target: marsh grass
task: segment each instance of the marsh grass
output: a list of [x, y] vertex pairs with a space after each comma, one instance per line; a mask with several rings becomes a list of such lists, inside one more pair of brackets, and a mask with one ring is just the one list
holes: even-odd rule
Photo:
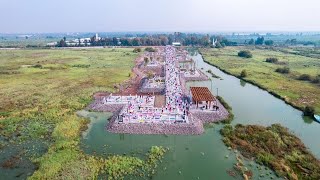
[[[18, 143], [36, 139], [47, 142], [48, 146], [48, 150], [45, 154], [32, 158], [32, 161], [37, 164], [38, 168], [29, 179], [61, 179], [62, 177], [66, 179], [95, 179], [104, 167], [111, 168], [110, 159], [104, 159], [91, 155], [87, 155], [83, 153], [79, 146], [80, 134], [87, 126], [88, 120], [77, 116], [75, 112], [86, 107], [91, 100], [94, 93], [100, 91], [107, 91], [114, 92], [118, 90], [113, 87], [118, 84], [129, 78], [128, 76], [134, 64], [134, 60], [140, 53], [133, 53], [133, 49], [128, 48], [110, 49], [83, 49], [27, 50], [1, 50], [0, 53], [0, 90], [0, 131], [0, 139], [5, 139], [1, 143], [2, 148], [5, 146], [11, 146]], [[127, 157], [124, 162], [136, 159], [133, 157]], [[125, 169], [126, 174], [131, 174], [130, 169]], [[124, 158], [118, 155], [116, 158]]]
[[234, 127], [230, 125], [227, 125], [220, 131], [224, 138], [223, 140], [226, 145], [235, 149], [238, 149], [246, 158], [254, 158], [257, 162], [265, 165], [273, 169], [278, 176], [287, 179], [320, 179], [320, 163], [307, 149], [301, 141], [301, 140], [292, 134], [285, 128], [278, 124], [274, 124], [269, 127], [265, 127], [256, 125], [249, 125], [245, 126], [241, 125], [237, 125]]

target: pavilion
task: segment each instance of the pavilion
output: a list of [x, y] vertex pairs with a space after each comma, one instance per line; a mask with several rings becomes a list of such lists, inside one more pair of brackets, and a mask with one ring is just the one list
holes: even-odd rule
[[191, 95], [192, 95], [192, 99], [193, 103], [195, 103], [197, 108], [198, 108], [199, 104], [203, 104], [206, 103], [205, 106], [206, 109], [210, 109], [211, 105], [211, 103], [215, 102], [216, 100], [215, 98], [207, 87], [190, 87]]

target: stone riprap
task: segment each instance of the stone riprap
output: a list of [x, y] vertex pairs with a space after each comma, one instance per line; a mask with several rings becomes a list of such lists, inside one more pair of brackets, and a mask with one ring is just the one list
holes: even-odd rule
[[204, 110], [199, 109], [192, 105], [189, 92], [186, 87], [186, 81], [201, 81], [210, 79], [204, 73], [199, 70], [195, 70], [195, 75], [188, 72], [181, 72], [177, 62], [182, 61], [187, 58], [186, 51], [180, 51], [171, 46], [167, 46], [163, 51], [158, 52], [158, 54], [165, 57], [165, 64], [161, 67], [161, 71], [165, 72], [164, 77], [164, 87], [157, 87], [157, 85], [152, 85], [147, 83], [146, 74], [150, 69], [139, 62], [133, 69], [134, 74], [142, 80], [138, 92], [140, 93], [163, 92], [165, 95], [165, 105], [162, 107], [154, 107], [155, 96], [150, 95], [129, 95], [123, 96], [118, 94], [99, 97], [88, 107], [95, 111], [114, 112], [106, 127], [108, 131], [115, 133], [144, 134], [200, 134], [204, 132], [203, 123], [215, 122], [223, 120], [229, 117], [228, 112], [217, 99], [216, 106], [218, 110], [213, 110], [214, 107]]

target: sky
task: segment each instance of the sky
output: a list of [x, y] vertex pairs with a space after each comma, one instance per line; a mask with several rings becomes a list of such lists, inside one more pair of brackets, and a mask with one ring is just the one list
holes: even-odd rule
[[320, 0], [111, 0], [4, 0], [0, 0], [0, 33], [24, 33], [65, 32], [118, 32], [141, 31], [173, 32], [177, 31], [188, 32], [221, 32], [225, 31], [229, 32], [260, 31], [320, 31]]

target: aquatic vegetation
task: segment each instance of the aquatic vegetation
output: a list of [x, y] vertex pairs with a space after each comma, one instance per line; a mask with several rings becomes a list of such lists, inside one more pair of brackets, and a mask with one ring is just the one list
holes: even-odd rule
[[222, 121], [222, 122], [227, 124], [231, 123], [231, 122], [234, 118], [234, 114], [232, 112], [232, 107], [220, 96], [215, 97], [218, 99], [221, 104], [225, 107], [229, 114], [228, 118]]
[[106, 172], [108, 176], [108, 179], [123, 179], [127, 175], [143, 177], [147, 176], [151, 177], [155, 172], [155, 169], [167, 150], [164, 148], [160, 146], [152, 146], [150, 150], [146, 155], [146, 160], [142, 160], [136, 157], [125, 156], [121, 156], [117, 155], [109, 157], [107, 160], [104, 160], [104, 166], [102, 172]]
[[239, 150], [244, 157], [255, 158], [255, 161], [273, 169], [278, 176], [289, 179], [320, 179], [320, 161], [315, 158], [307, 149], [301, 141], [301, 140], [292, 134], [285, 128], [277, 124], [275, 124], [268, 127], [253, 125], [249, 125], [245, 126], [241, 125], [237, 125], [234, 127], [230, 125], [227, 125], [220, 131], [224, 138], [223, 140], [226, 145]]
[[140, 159], [135, 157], [117, 156], [112, 156], [112, 157], [105, 161], [105, 168], [107, 172], [108, 176], [108, 179], [123, 179], [125, 175], [131, 175], [136, 174], [138, 173], [138, 169], [140, 169], [142, 168], [144, 164], [143, 160]]
[[215, 75], [217, 74], [215, 74], [210, 70], [206, 71], [210, 74], [212, 74], [210, 75], [214, 78], [220, 79], [222, 77]]
[[[66, 179], [91, 179], [96, 177], [103, 166], [103, 164], [98, 157], [87, 155], [82, 152], [79, 147], [80, 134], [87, 126], [88, 120], [77, 116], [75, 112], [86, 107], [92, 99], [92, 95], [98, 91], [116, 91], [115, 85], [120, 83], [127, 79], [133, 65], [133, 61], [139, 54], [131, 52], [133, 49], [128, 48], [124, 49], [120, 48], [115, 51], [108, 49], [89, 49], [73, 50], [69, 49], [59, 50], [22, 50], [2, 51], [0, 58], [0, 71], [15, 71], [20, 73], [10, 73], [2, 74], [3, 78], [0, 79], [1, 98], [0, 105], [0, 137], [1, 143], [0, 148], [4, 148], [25, 142], [31, 142], [35, 139], [45, 142], [46, 146], [45, 150], [41, 150], [36, 156], [31, 155], [31, 160], [39, 166], [30, 179], [58, 179], [62, 177], [66, 177]], [[9, 157], [4, 157], [5, 161], [11, 158]], [[38, 65], [35, 67], [29, 67], [33, 65]], [[31, 153], [38, 151], [34, 149]]]

